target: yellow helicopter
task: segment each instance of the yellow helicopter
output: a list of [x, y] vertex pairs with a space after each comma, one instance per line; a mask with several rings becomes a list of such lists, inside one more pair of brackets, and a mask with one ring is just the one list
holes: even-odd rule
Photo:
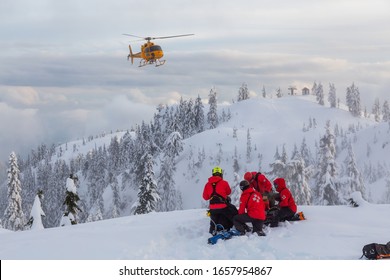
[[133, 53], [130, 44], [129, 49], [130, 52], [126, 59], [130, 60], [130, 58], [133, 65], [134, 58], [141, 58], [140, 62], [139, 67], [142, 67], [149, 64], [155, 64], [156, 67], [163, 65], [166, 61], [160, 59], [164, 56], [162, 48], [158, 45], [154, 44], [151, 40], [162, 39], [173, 38], [178, 37], [191, 36], [195, 34], [187, 34], [170, 36], [158, 37], [140, 37], [135, 35], [127, 34], [121, 34], [124, 35], [139, 38], [141, 39], [136, 41], [147, 40], [141, 47], [141, 52]]

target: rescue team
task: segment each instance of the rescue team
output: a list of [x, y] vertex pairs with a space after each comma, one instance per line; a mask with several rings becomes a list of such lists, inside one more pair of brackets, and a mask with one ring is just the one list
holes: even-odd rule
[[[273, 183], [276, 192], [273, 192], [272, 185], [265, 175], [259, 172], [245, 172], [244, 179], [240, 183], [241, 194], [239, 207], [238, 209], [232, 204], [230, 199], [231, 189], [228, 182], [223, 179], [223, 171], [219, 166], [212, 168], [212, 175], [205, 185], [203, 193], [203, 199], [209, 201], [210, 229], [209, 230], [210, 234], [215, 235], [221, 230], [229, 230], [234, 226], [243, 236], [247, 232], [251, 232], [255, 233], [259, 236], [265, 236], [263, 229], [263, 225], [268, 225], [271, 227], [277, 227], [279, 222], [286, 221], [304, 220], [302, 211], [298, 215], [295, 201], [283, 178], [276, 178]], [[252, 223], [252, 230], [247, 224]]]

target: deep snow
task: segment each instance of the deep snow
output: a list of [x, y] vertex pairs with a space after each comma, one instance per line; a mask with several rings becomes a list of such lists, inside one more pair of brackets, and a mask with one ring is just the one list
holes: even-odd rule
[[106, 260], [131, 259], [136, 260], [151, 259], [174, 260], [234, 259], [300, 260], [357, 260], [361, 255], [363, 245], [373, 242], [386, 243], [390, 240], [390, 220], [388, 216], [390, 205], [377, 205], [361, 201], [359, 207], [341, 206], [300, 206], [299, 210], [304, 212], [308, 220], [302, 221], [281, 223], [279, 228], [266, 228], [267, 237], [253, 235], [238, 237], [228, 241], [221, 241], [214, 245], [207, 245], [209, 219], [205, 209], [198, 209], [131, 216], [58, 228], [18, 232], [14, 232], [2, 229], [0, 233], [0, 259], [5, 260], [29, 259], [46, 260]]

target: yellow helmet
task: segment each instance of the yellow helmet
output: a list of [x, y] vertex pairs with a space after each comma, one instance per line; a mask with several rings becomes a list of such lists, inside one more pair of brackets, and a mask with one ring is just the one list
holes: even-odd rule
[[212, 175], [221, 176], [223, 175], [223, 171], [222, 168], [221, 168], [218, 166], [217, 166], [213, 168], [212, 171]]

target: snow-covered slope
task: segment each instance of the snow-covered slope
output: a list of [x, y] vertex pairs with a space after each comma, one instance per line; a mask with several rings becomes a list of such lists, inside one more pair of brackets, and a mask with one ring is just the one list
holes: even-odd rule
[[[390, 158], [383, 155], [390, 155], [389, 134], [389, 127], [387, 123], [378, 123], [369, 118], [360, 118], [354, 117], [341, 104], [339, 109], [319, 105], [315, 100], [315, 96], [286, 96], [282, 98], [254, 98], [229, 105], [219, 105], [220, 116], [222, 110], [230, 111], [231, 117], [230, 121], [223, 122], [215, 129], [205, 131], [184, 140], [184, 150], [177, 159], [177, 163], [174, 181], [177, 188], [181, 191], [183, 200], [183, 209], [189, 209], [206, 207], [201, 195], [205, 183], [213, 166], [220, 165], [224, 170], [224, 177], [233, 187], [235, 178], [233, 169], [234, 157], [236, 152], [240, 168], [237, 175], [241, 178], [245, 172], [259, 170], [265, 173], [270, 172], [270, 163], [274, 162], [274, 156], [277, 148], [280, 154], [284, 148], [288, 156], [291, 156], [294, 146], [300, 147], [304, 139], [314, 158], [316, 155], [316, 147], [324, 134], [326, 122], [330, 121], [332, 129], [336, 128], [345, 137], [337, 137], [336, 144], [340, 148], [342, 141], [351, 141], [359, 170], [363, 174], [366, 190], [365, 196], [370, 202], [379, 203], [387, 202], [384, 196], [386, 190], [386, 177], [390, 176], [387, 170], [390, 165]], [[69, 142], [58, 147], [52, 162], [59, 158], [63, 159], [67, 162], [81, 154], [85, 155], [92, 150], [103, 146], [108, 147], [111, 140], [115, 135], [120, 140], [125, 132], [117, 132], [92, 139]], [[136, 186], [125, 188], [121, 194], [124, 207], [120, 216], [130, 215], [130, 207], [136, 199]], [[88, 201], [87, 180], [79, 173], [80, 182], [78, 191], [82, 200]], [[112, 190], [108, 186], [103, 196], [105, 209], [111, 209], [112, 197]], [[372, 182], [363, 171], [371, 169], [382, 172], [381, 178]], [[347, 152], [339, 149], [336, 158], [341, 174]], [[250, 160], [246, 158], [248, 130], [250, 135], [252, 152]], [[156, 158], [155, 175], [159, 176], [159, 169], [160, 159]], [[205, 112], [208, 107], [205, 103]], [[314, 188], [313, 181], [310, 187]], [[105, 213], [108, 218], [110, 213]], [[200, 160], [203, 154], [204, 158]]]
[[60, 260], [77, 259], [100, 260], [141, 259], [185, 260], [220, 259], [254, 260], [258, 259], [279, 260], [357, 260], [361, 255], [363, 245], [373, 242], [386, 243], [390, 240], [390, 220], [388, 216], [390, 205], [375, 205], [362, 201], [360, 207], [355, 208], [348, 206], [302, 206], [298, 208], [305, 213], [307, 220], [303, 221], [281, 223], [279, 228], [266, 228], [267, 237], [253, 235], [238, 237], [228, 241], [220, 241], [215, 245], [207, 245], [209, 220], [204, 209], [198, 209], [131, 216], [65, 227], [31, 231], [14, 232], [1, 229], [0, 234], [0, 260], [34, 259], [43, 260], [55, 259]]
[[[201, 193], [205, 183], [214, 165], [220, 165], [225, 171], [224, 177], [232, 184], [234, 180], [233, 163], [234, 152], [236, 148], [239, 161], [240, 169], [238, 175], [242, 177], [245, 172], [259, 170], [265, 173], [270, 172], [270, 164], [274, 162], [274, 157], [277, 148], [280, 154], [284, 148], [290, 158], [295, 144], [299, 149], [304, 138], [312, 154], [315, 158], [320, 138], [325, 134], [326, 123], [329, 119], [332, 130], [336, 126], [345, 136], [345, 141], [351, 141], [360, 173], [371, 163], [375, 168], [379, 163], [389, 167], [389, 158], [382, 155], [390, 155], [389, 130], [387, 123], [378, 123], [368, 118], [360, 118], [354, 117], [346, 110], [342, 108], [332, 108], [316, 104], [314, 96], [287, 96], [282, 98], [255, 98], [236, 103], [225, 107], [230, 109], [232, 117], [228, 122], [222, 123], [215, 129], [205, 131], [185, 140], [185, 148], [178, 163], [176, 175], [176, 184], [183, 194], [184, 204], [188, 209], [202, 206]], [[378, 203], [382, 202], [385, 186], [384, 180], [379, 184], [372, 186], [366, 179], [367, 197], [372, 202]], [[189, 162], [197, 157], [199, 151], [205, 151], [206, 158], [200, 168], [189, 166]], [[347, 155], [347, 151], [338, 150], [337, 159], [341, 174], [343, 163]], [[251, 137], [252, 157], [248, 162], [246, 157], [248, 129]], [[336, 141], [339, 148], [343, 139], [339, 137]]]

